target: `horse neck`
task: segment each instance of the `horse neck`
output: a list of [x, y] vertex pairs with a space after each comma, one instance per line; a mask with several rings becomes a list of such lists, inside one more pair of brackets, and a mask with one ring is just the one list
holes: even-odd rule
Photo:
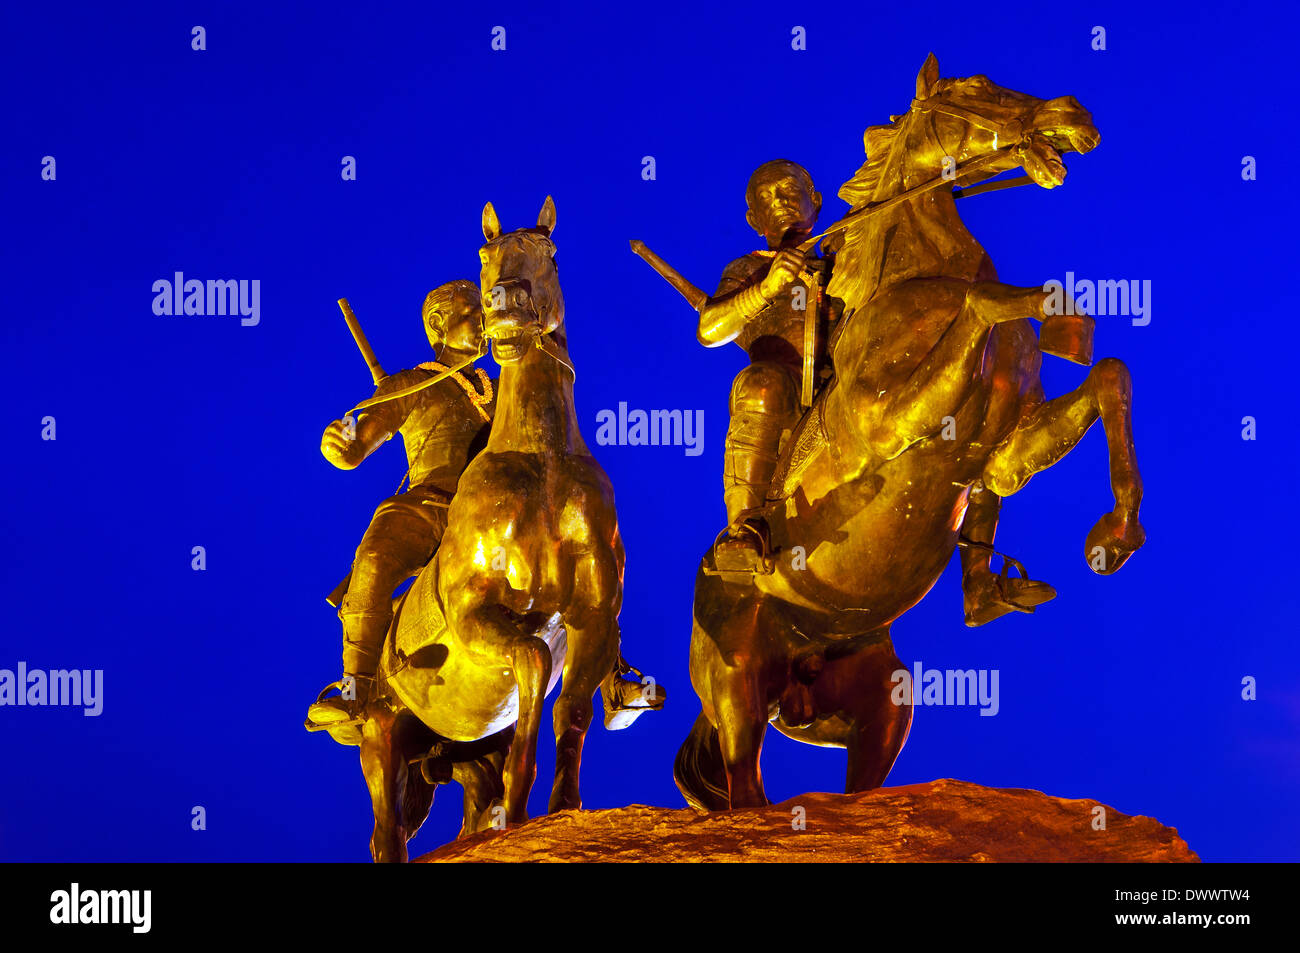
[[[586, 453], [577, 420], [573, 394], [573, 374], [564, 364], [538, 347], [532, 347], [518, 363], [502, 366], [497, 392], [497, 404], [487, 445], [487, 450], [533, 453]], [[552, 335], [550, 347], [567, 360], [567, 351], [561, 336]]]
[[[846, 230], [843, 247], [837, 256], [836, 275], [840, 276], [829, 292], [844, 301], [846, 312], [858, 309], [876, 296], [906, 281], [924, 277], [946, 277], [972, 281], [981, 270], [987, 254], [962, 223], [951, 189], [940, 187], [870, 216]], [[887, 185], [883, 185], [872, 197], [873, 203], [882, 202], [939, 174], [939, 170], [904, 170], [901, 164], [894, 166]]]

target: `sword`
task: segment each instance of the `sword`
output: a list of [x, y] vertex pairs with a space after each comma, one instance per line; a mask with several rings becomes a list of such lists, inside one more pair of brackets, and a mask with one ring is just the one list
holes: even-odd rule
[[632, 251], [644, 260], [685, 298], [698, 313], [710, 298], [706, 293], [692, 284], [639, 240], [630, 240], [630, 246]]
[[378, 361], [359, 323], [346, 298], [339, 298], [338, 303], [346, 323], [371, 373], [374, 383], [378, 384], [386, 375]]

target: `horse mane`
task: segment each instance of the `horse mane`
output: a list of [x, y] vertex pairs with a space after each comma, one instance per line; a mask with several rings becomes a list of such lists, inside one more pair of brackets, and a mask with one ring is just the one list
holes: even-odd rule
[[852, 177], [842, 185], [837, 194], [854, 209], [872, 200], [881, 185], [882, 176], [892, 154], [900, 131], [899, 121], [904, 117], [893, 117], [893, 121], [887, 124], [867, 127], [864, 134], [864, 149], [868, 158]]
[[[984, 254], [962, 225], [954, 207], [942, 213], [921, 213], [914, 203], [907, 203], [879, 217], [850, 224], [841, 234], [836, 264], [826, 293], [843, 301], [846, 324], [853, 313], [873, 298], [879, 289], [915, 274], [951, 274], [969, 267], [973, 275], [977, 261], [958, 264], [952, 258], [968, 244], [978, 251], [977, 260]], [[890, 123], [867, 127], [863, 136], [867, 160], [837, 193], [855, 209], [890, 198], [902, 190], [904, 168], [907, 161], [907, 132], [914, 113], [910, 111], [890, 118]], [[838, 331], [830, 346], [835, 352], [843, 336]], [[898, 254], [899, 242], [906, 243], [905, 254]]]

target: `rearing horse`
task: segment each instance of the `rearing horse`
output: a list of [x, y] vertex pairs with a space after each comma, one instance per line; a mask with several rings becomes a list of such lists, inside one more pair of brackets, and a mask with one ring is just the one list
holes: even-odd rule
[[523, 823], [536, 768], [536, 746], [545, 697], [563, 676], [553, 713], [557, 752], [550, 811], [580, 807], [579, 772], [584, 739], [593, 717], [593, 694], [620, 664], [618, 615], [621, 607], [624, 558], [611, 483], [582, 440], [573, 404], [574, 375], [563, 336], [564, 306], [554, 260], [555, 206], [548, 196], [535, 227], [503, 234], [494, 208], [487, 203], [482, 220], [486, 243], [480, 251], [485, 336], [501, 369], [495, 415], [486, 445], [461, 474], [440, 548], [403, 599], [381, 661], [380, 680], [397, 713], [378, 712], [365, 723], [361, 753], [377, 816], [372, 851], [376, 859], [405, 859], [405, 843], [428, 807], [406, 765], [421, 744], [408, 742], [411, 714], [423, 725], [423, 745], [433, 731], [467, 789], [465, 832], [486, 828], [485, 813], [503, 794], [506, 822]]
[[[890, 624], [927, 594], [951, 558], [972, 494], [1006, 497], [1065, 455], [1099, 417], [1107, 433], [1115, 507], [1086, 535], [1085, 555], [1096, 572], [1115, 572], [1145, 539], [1137, 517], [1141, 491], [1131, 432], [1129, 372], [1119, 360], [1098, 361], [1078, 390], [1048, 402], [1040, 382], [1041, 349], [1091, 361], [1091, 319], [1062, 320], [1049, 291], [1001, 284], [986, 253], [960, 222], [951, 189], [1019, 165], [1040, 187], [1053, 188], [1064, 180], [1061, 151], [1088, 152], [1100, 139], [1089, 114], [1070, 96], [1046, 101], [995, 86], [983, 76], [941, 80], [932, 54], [918, 76], [915, 97], [907, 113], [866, 131], [867, 161], [839, 194], [860, 210], [845, 227], [828, 293], [844, 301], [844, 316], [830, 343], [835, 375], [789, 441], [768, 505], [777, 569], [741, 584], [702, 571], [697, 575], [690, 668], [703, 710], [677, 756], [674, 777], [689, 802], [700, 809], [720, 810], [766, 804], [758, 759], [767, 723], [798, 741], [848, 749], [847, 792], [882, 785], [904, 743], [911, 721], [910, 696], [900, 704], [892, 674], [904, 669], [889, 640]], [[1028, 319], [1044, 321], [1041, 343]]]

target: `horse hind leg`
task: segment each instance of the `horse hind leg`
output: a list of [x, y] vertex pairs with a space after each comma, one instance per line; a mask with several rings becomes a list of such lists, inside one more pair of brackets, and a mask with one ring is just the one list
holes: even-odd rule
[[363, 726], [360, 750], [360, 761], [372, 802], [375, 824], [370, 844], [371, 855], [375, 862], [407, 862], [407, 842], [422, 823], [432, 801], [432, 792], [412, 790], [410, 786], [424, 784], [417, 772], [412, 773], [408, 762], [414, 750], [408, 740], [402, 716], [377, 706]]
[[1136, 460], [1131, 417], [1131, 378], [1127, 367], [1116, 358], [1105, 358], [1096, 364], [1077, 390], [1041, 404], [991, 455], [984, 468], [983, 484], [1003, 498], [1021, 490], [1033, 474], [1054, 465], [1074, 447], [1097, 419], [1101, 419], [1108, 444], [1111, 485], [1116, 506], [1093, 526], [1085, 541], [1085, 557], [1096, 573], [1105, 574], [1116, 572], [1145, 541], [1145, 533], [1137, 517], [1142, 497], [1142, 483]]
[[453, 766], [453, 778], [463, 788], [463, 822], [458, 837], [464, 837], [492, 826], [492, 809], [498, 806], [504, 794], [502, 771], [504, 752], [494, 752], [471, 761], [458, 763]]
[[761, 772], [761, 753], [769, 716], [766, 698], [769, 688], [760, 677], [766, 667], [754, 659], [742, 659], [733, 666], [722, 667], [711, 675], [711, 701], [717, 727], [718, 746], [725, 769], [730, 809], [762, 807], [770, 803], [766, 797]]
[[726, 811], [729, 807], [727, 772], [720, 748], [718, 732], [702, 711], [680, 748], [674, 762], [674, 779], [678, 789], [691, 807], [702, 812]]
[[[610, 671], [614, 669], [619, 657], [619, 631], [617, 619], [610, 607], [618, 607], [620, 600], [617, 593], [611, 593], [604, 605], [565, 617], [567, 644], [561, 688], [553, 704], [553, 724], [556, 747], [554, 782], [548, 808], [548, 813], [581, 808], [580, 783], [581, 760], [586, 735], [592, 723], [594, 694]], [[606, 587], [583, 591], [598, 596]], [[578, 581], [583, 582], [587, 574], [579, 574]], [[617, 577], [611, 576], [608, 581], [617, 584]]]
[[912, 718], [910, 687], [910, 678], [901, 678], [907, 671], [898, 657], [886, 630], [882, 630], [878, 638], [871, 639], [854, 653], [827, 660], [811, 686], [814, 719], [805, 727], [791, 727], [779, 718], [775, 724], [782, 733], [798, 741], [823, 746], [844, 747], [847, 753], [845, 793], [873, 790], [884, 783], [908, 737]]

